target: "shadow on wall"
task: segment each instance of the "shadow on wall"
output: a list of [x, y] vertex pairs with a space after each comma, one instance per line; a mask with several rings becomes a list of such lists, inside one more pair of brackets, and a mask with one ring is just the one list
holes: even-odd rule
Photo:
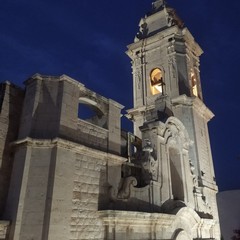
[[63, 87], [61, 83], [58, 84], [58, 88], [57, 95], [54, 95], [54, 91], [52, 94], [50, 87], [54, 87], [56, 83], [48, 83], [48, 86], [44, 81], [41, 86], [42, 90], [40, 92], [39, 101], [37, 107], [35, 111], [33, 111], [33, 116], [32, 120], [33, 122], [30, 135], [34, 138], [38, 138], [42, 139], [47, 138], [52, 138], [57, 137], [58, 129], [59, 127], [57, 123], [59, 121], [61, 109], [60, 105], [58, 103], [61, 101], [62, 97], [62, 89]]
[[1, 103], [0, 110], [0, 141], [1, 145], [0, 154], [0, 187], [1, 185], [0, 192], [0, 217], [2, 217], [6, 202], [9, 187], [10, 183], [11, 171], [12, 173], [13, 159], [14, 157], [11, 150], [10, 143], [17, 140], [21, 113], [24, 93], [23, 90], [8, 83], [2, 83], [0, 86], [1, 87], [0, 92]]
[[98, 204], [98, 209], [96, 210], [106, 210], [108, 209], [110, 204], [109, 191], [110, 186], [109, 186], [107, 178], [107, 171], [105, 169], [101, 169], [99, 175], [99, 187]]

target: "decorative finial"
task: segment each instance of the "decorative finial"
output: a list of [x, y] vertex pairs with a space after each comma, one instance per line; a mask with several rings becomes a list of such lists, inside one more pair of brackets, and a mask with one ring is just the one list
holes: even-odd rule
[[166, 5], [166, 0], [155, 0], [152, 4], [153, 10], [156, 11], [160, 10], [162, 8]]

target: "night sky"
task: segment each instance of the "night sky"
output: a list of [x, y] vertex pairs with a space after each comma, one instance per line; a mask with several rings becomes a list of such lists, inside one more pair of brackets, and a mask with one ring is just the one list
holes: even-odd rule
[[[139, 21], [151, 8], [151, 0], [11, 0], [0, 0], [0, 81], [8, 80], [21, 86], [23, 81], [35, 73], [47, 75], [58, 75], [65, 74], [83, 83], [87, 87], [107, 97], [115, 100], [125, 105], [127, 109], [132, 108], [132, 81], [130, 60], [125, 53], [127, 45], [133, 42], [134, 37], [138, 30]], [[209, 124], [209, 129], [211, 140], [212, 151], [217, 181], [220, 191], [234, 189], [240, 189], [240, 125], [239, 121], [240, 113], [240, 96], [239, 92], [240, 86], [240, 0], [225, 1], [213, 0], [168, 0], [169, 5], [175, 9], [204, 51], [201, 60], [201, 78], [205, 104], [213, 111], [215, 116]]]

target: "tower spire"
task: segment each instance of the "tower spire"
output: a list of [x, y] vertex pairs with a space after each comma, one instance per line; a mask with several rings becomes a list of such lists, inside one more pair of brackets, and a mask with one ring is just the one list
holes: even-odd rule
[[164, 7], [166, 4], [166, 0], [156, 0], [152, 3], [152, 7], [154, 11], [157, 11]]

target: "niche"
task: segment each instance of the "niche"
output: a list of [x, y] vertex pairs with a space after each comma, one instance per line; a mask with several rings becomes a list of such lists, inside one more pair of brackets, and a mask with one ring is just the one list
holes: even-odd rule
[[176, 200], [184, 201], [184, 195], [183, 178], [182, 171], [183, 173], [181, 157], [179, 150], [171, 147], [169, 149], [169, 155], [170, 167], [171, 177], [172, 193], [173, 199]]

